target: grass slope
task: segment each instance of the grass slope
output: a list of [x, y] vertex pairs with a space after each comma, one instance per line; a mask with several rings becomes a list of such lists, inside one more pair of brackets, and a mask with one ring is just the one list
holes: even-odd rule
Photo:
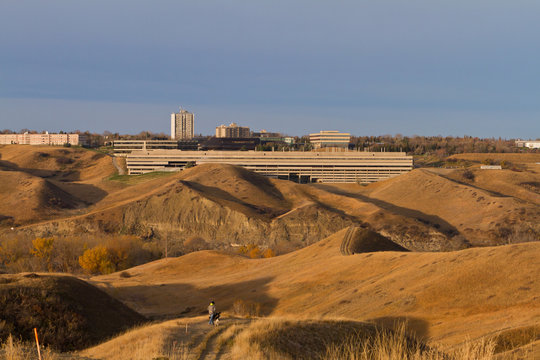
[[540, 284], [535, 280], [539, 271], [540, 243], [530, 243], [489, 248], [481, 248], [445, 253], [410, 253], [388, 252], [357, 254], [350, 256], [341, 256], [340, 245], [347, 230], [343, 230], [327, 239], [301, 250], [275, 258], [253, 260], [207, 251], [194, 253], [178, 258], [161, 260], [131, 269], [132, 278], [122, 278], [117, 274], [93, 278], [96, 284], [109, 288], [123, 301], [142, 313], [153, 317], [191, 315], [203, 313], [208, 299], [216, 299], [219, 309], [232, 309], [233, 302], [237, 299], [261, 303], [263, 315], [283, 315], [292, 314], [310, 317], [342, 317], [352, 320], [368, 320], [382, 324], [399, 320], [408, 320], [412, 331], [421, 336], [450, 343], [462, 341], [466, 336], [474, 338], [511, 328], [530, 326], [540, 321], [540, 306], [538, 300]]

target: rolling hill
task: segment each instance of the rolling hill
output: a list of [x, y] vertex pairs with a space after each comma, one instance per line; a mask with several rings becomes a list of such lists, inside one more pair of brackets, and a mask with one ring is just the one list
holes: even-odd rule
[[[0, 148], [2, 170], [0, 174], [6, 185], [2, 190], [6, 200], [0, 211], [0, 226], [9, 227], [15, 225], [15, 231], [31, 236], [50, 234], [68, 235], [82, 232], [105, 236], [118, 233], [129, 233], [148, 239], [167, 239], [172, 243], [181, 244], [190, 237], [201, 237], [214, 248], [228, 247], [232, 243], [255, 243], [276, 248], [282, 252], [300, 248], [318, 241], [351, 224], [361, 225], [386, 237], [398, 245], [414, 251], [447, 251], [476, 246], [485, 246], [539, 239], [540, 209], [538, 203], [538, 169], [531, 156], [524, 157], [528, 168], [522, 171], [501, 170], [488, 173], [474, 168], [474, 180], [463, 179], [462, 170], [439, 171], [427, 169], [416, 169], [405, 175], [366, 186], [355, 184], [319, 184], [303, 185], [281, 180], [269, 179], [241, 168], [229, 165], [205, 164], [177, 173], [154, 176], [150, 174], [132, 178], [110, 176], [115, 172], [110, 157], [83, 149], [5, 146]], [[35, 192], [22, 187], [26, 180], [34, 183]], [[19, 208], [14, 206], [22, 194], [25, 198], [24, 205]], [[513, 161], [521, 154], [511, 154]]]
[[345, 256], [339, 251], [348, 229], [344, 229], [324, 240], [303, 249], [270, 259], [250, 259], [208, 251], [196, 252], [177, 258], [164, 259], [130, 269], [130, 278], [124, 278], [116, 274], [92, 278], [93, 283], [114, 294], [125, 303], [139, 312], [153, 318], [190, 317], [204, 313], [208, 300], [215, 299], [220, 310], [232, 311], [235, 300], [260, 303], [263, 316], [288, 316], [297, 319], [338, 319], [360, 321], [391, 327], [396, 321], [407, 321], [409, 331], [430, 342], [450, 346], [462, 342], [467, 338], [475, 339], [507, 331], [537, 326], [540, 319], [540, 285], [536, 280], [540, 266], [540, 242], [471, 249], [443, 253], [373, 252]]

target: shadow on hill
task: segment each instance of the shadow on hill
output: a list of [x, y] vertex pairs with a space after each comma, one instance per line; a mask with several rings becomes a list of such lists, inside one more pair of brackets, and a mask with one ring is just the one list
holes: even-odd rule
[[48, 181], [53, 185], [59, 188], [78, 200], [84, 205], [89, 206], [94, 204], [105, 198], [108, 194], [107, 192], [95, 186], [87, 184], [73, 183], [80, 180], [80, 172], [75, 170], [68, 170], [64, 171], [58, 170], [48, 170], [21, 168], [15, 163], [0, 160], [0, 170], [22, 172], [33, 176], [40, 177]]
[[450, 237], [460, 234], [458, 230], [455, 227], [436, 215], [428, 215], [420, 211], [395, 205], [385, 201], [369, 197], [361, 194], [348, 192], [334, 187], [330, 185], [317, 185], [317, 187], [334, 194], [355, 198], [364, 202], [373, 204], [396, 215], [404, 216], [415, 219], [427, 225], [435, 228]]
[[[283, 210], [281, 209], [275, 209], [268, 207], [258, 206], [244, 201], [221, 189], [217, 187], [209, 186], [194, 182], [182, 180], [180, 180], [180, 183], [200, 193], [204, 196], [209, 198], [218, 203], [223, 200], [237, 204], [241, 206], [249, 209], [260, 215], [263, 215], [271, 218], [285, 213], [288, 209]], [[252, 215], [251, 213], [246, 215]]]
[[[259, 315], [264, 316], [272, 313], [279, 300], [268, 295], [268, 285], [274, 277], [266, 277], [258, 279], [230, 284], [202, 287], [196, 287], [190, 284], [174, 283], [175, 284], [141, 285], [114, 288], [114, 293], [121, 300], [152, 319], [164, 319], [197, 316], [207, 314], [207, 308], [210, 301], [215, 300], [217, 311], [223, 311], [234, 312], [238, 306], [233, 306], [238, 299], [248, 311], [250, 307], [260, 307]], [[250, 314], [237, 314], [241, 316]], [[216, 279], [221, 275], [216, 274]]]
[[28, 274], [0, 275], [0, 335], [0, 341], [4, 341], [10, 334], [27, 341], [32, 339], [33, 328], [37, 328], [43, 343], [55, 349], [63, 351], [79, 349], [95, 344], [136, 325], [146, 322], [145, 318], [101, 290], [80, 279], [70, 276], [65, 276]]
[[369, 252], [390, 251], [410, 251], [387, 238], [373, 231], [353, 225], [349, 227], [343, 239], [340, 248], [341, 255], [350, 255]]
[[400, 326], [404, 325], [406, 333], [414, 336], [418, 339], [423, 340], [429, 338], [429, 323], [422, 319], [413, 317], [402, 316], [398, 317], [381, 317], [368, 320], [371, 323], [373, 323], [379, 327], [393, 330], [397, 330]]

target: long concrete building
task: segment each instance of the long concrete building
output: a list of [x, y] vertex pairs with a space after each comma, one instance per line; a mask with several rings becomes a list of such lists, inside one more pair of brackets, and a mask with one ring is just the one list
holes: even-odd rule
[[32, 145], [63, 145], [67, 144], [75, 146], [80, 145], [85, 145], [89, 142], [87, 138], [84, 134], [72, 133], [68, 134], [52, 133], [45, 132], [44, 134], [32, 134], [28, 133], [18, 134], [0, 134], [0, 144], [9, 144]]
[[156, 171], [175, 171], [182, 170], [188, 163], [196, 165], [208, 163], [221, 163], [241, 166], [266, 176], [283, 179], [287, 179], [303, 183], [314, 182], [339, 183], [369, 183], [393, 177], [410, 171], [413, 166], [413, 158], [402, 152], [359, 152], [355, 151], [339, 152], [304, 152], [222, 151], [191, 151], [169, 150], [146, 150], [134, 151], [127, 155], [127, 166], [130, 175], [141, 174]]
[[141, 150], [161, 149], [178, 150], [178, 140], [113, 140], [113, 152], [115, 156], [125, 156], [131, 152]]

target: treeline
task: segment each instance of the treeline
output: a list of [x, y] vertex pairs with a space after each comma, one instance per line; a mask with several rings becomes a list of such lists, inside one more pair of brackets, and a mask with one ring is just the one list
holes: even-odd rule
[[[515, 139], [489, 138], [483, 138], [468, 136], [459, 137], [445, 136], [405, 136], [399, 134], [395, 135], [367, 136], [351, 136], [350, 149], [362, 151], [403, 151], [413, 155], [435, 155], [442, 157], [464, 153], [493, 153], [538, 152], [538, 149], [519, 148], [515, 146]], [[143, 131], [137, 134], [123, 134], [106, 131], [101, 134], [87, 131], [83, 132], [77, 130], [72, 132], [87, 135], [91, 147], [99, 147], [109, 145], [115, 140], [162, 140], [169, 139], [169, 135], [164, 133], [153, 133], [149, 131]], [[291, 145], [283, 143], [267, 143], [263, 145], [259, 145], [258, 149], [267, 151], [273, 148], [278, 151], [311, 150], [311, 146], [308, 135], [293, 137], [296, 143]], [[35, 131], [22, 128], [20, 132], [38, 133]], [[3, 129], [0, 133], [14, 133], [10, 130]]]
[[205, 250], [219, 250], [240, 255], [251, 258], [267, 258], [276, 256], [276, 250], [250, 243], [237, 248], [233, 248], [219, 244], [210, 244], [200, 236], [193, 236], [185, 240], [179, 239], [160, 239], [144, 240], [138, 237], [130, 235], [88, 235], [65, 237], [60, 236], [31, 238], [20, 234], [7, 234], [0, 237], [0, 273], [41, 272], [57, 272], [77, 274], [108, 274], [123, 270], [168, 256], [180, 256], [191, 252]]
[[11, 273], [25, 272], [29, 271], [36, 272], [40, 271], [74, 273], [106, 274], [125, 269], [158, 259], [163, 255], [157, 244], [152, 242], [146, 242], [134, 236], [112, 236], [105, 239], [89, 237], [49, 237], [27, 238], [23, 236], [10, 235], [0, 238], [0, 270]]
[[464, 153], [505, 153], [535, 151], [529, 149], [516, 147], [514, 139], [490, 138], [481, 138], [468, 136], [460, 137], [426, 136], [414, 136], [410, 137], [399, 135], [392, 136], [390, 135], [378, 136], [352, 136], [351, 142], [355, 149], [362, 151], [403, 151], [413, 155], [437, 155], [441, 157]]

